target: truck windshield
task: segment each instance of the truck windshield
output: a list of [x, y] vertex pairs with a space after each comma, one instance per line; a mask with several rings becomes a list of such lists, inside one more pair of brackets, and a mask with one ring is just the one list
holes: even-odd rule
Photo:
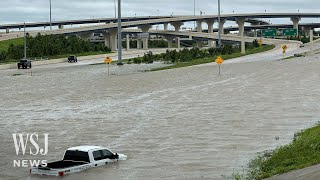
[[63, 160], [76, 161], [90, 162], [88, 154], [88, 152], [76, 151], [67, 150], [64, 156]]

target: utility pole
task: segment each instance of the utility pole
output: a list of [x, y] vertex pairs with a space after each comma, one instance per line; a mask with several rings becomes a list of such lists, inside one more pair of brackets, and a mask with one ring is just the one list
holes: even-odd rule
[[115, 19], [117, 17], [116, 12], [117, 14], [116, 7], [116, 0], [114, 0], [114, 7]]
[[219, 36], [218, 41], [218, 47], [220, 50], [221, 46], [221, 31], [222, 27], [220, 30], [221, 25], [220, 27], [221, 21], [220, 6], [220, 0], [218, 0], [218, 19], [219, 27], [219, 31], [218, 35], [219, 33], [218, 38]]
[[123, 65], [122, 60], [122, 34], [121, 19], [121, 0], [118, 0], [118, 61], [117, 65]]
[[49, 0], [50, 2], [50, 30], [52, 30], [52, 7], [51, 0]]
[[[196, 0], [194, 0], [194, 16], [196, 16]], [[194, 21], [194, 31], [196, 27], [196, 21]]]
[[26, 50], [26, 26], [24, 21], [24, 59], [27, 59], [27, 56], [26, 53], [27, 55]]

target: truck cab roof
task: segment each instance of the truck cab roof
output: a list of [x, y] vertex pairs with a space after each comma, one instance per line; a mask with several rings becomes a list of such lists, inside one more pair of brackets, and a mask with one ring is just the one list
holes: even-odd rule
[[66, 150], [79, 151], [87, 152], [95, 150], [106, 149], [106, 148], [99, 146], [89, 146], [85, 145], [87, 146], [80, 146], [72, 147]]

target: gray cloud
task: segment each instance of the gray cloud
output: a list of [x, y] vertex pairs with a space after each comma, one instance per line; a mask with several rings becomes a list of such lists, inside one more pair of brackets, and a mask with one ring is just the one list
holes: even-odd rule
[[[222, 9], [222, 13], [247, 13], [264, 12], [265, 10], [268, 12], [299, 12], [318, 12], [318, 8], [320, 5], [320, 1], [310, 0], [270, 0], [266, 1], [256, 0], [221, 0]], [[91, 18], [114, 17], [114, 1], [112, 0], [59, 0], [52, 0], [53, 20], [81, 19], [86, 18]], [[49, 0], [12, 0], [8, 1], [0, 0], [0, 24], [22, 22], [49, 21]], [[169, 15], [172, 13], [175, 15], [193, 15], [193, 0], [161, 0], [157, 1], [145, 0], [122, 0], [123, 16], [128, 16], [157, 15], [157, 10], [159, 10], [159, 15]], [[217, 0], [196, 0], [196, 14], [199, 14], [202, 10], [206, 15], [211, 14], [217, 14]], [[291, 22], [287, 19], [282, 20], [278, 20], [275, 22]], [[319, 21], [318, 19], [308, 20], [309, 21]]]

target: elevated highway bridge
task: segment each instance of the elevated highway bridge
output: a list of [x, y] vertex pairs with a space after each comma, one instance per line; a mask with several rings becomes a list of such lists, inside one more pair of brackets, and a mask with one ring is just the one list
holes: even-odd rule
[[[238, 28], [229, 28], [229, 30], [234, 30], [238, 29], [241, 41], [242, 53], [245, 53], [245, 45], [246, 39], [252, 39], [244, 36], [245, 29], [260, 29], [274, 27], [280, 27], [276, 25], [271, 25], [267, 22], [259, 19], [270, 18], [289, 18], [293, 23], [290, 27], [298, 29], [301, 18], [316, 18], [320, 17], [320, 13], [256, 13], [254, 14], [226, 14], [221, 16], [221, 21], [218, 25], [218, 29], [214, 30], [213, 24], [217, 22], [218, 15], [196, 16], [163, 17], [143, 17], [139, 20], [135, 20], [132, 18], [126, 18], [129, 20], [122, 23], [122, 28], [129, 28], [136, 27], [140, 29], [142, 33], [146, 33], [151, 32], [152, 25], [164, 24], [164, 32], [156, 32], [160, 35], [167, 35], [169, 38], [173, 36], [177, 37], [180, 36], [191, 36], [195, 38], [209, 39], [209, 46], [213, 46], [213, 40], [217, 38], [213, 33], [215, 31], [219, 31], [224, 35], [224, 23], [227, 21], [234, 21], [238, 24]], [[112, 23], [116, 20], [111, 18], [105, 21], [111, 22], [111, 23], [88, 26], [53, 30], [35, 31], [29, 34], [33, 34], [39, 33], [44, 34], [60, 34], [69, 35], [76, 34], [83, 38], [87, 39], [91, 36], [93, 32], [103, 32], [106, 44], [113, 50], [117, 50], [117, 23]], [[196, 31], [198, 32], [181, 32], [180, 30], [184, 22], [191, 22], [196, 21], [197, 26]], [[221, 36], [225, 40], [232, 40], [239, 41], [239, 37], [231, 36], [233, 37], [225, 36]], [[143, 48], [148, 50], [148, 36], [143, 39]], [[7, 39], [19, 37], [19, 33], [7, 36], [3, 35], [3, 39], [7, 38]], [[208, 25], [208, 29], [207, 33], [203, 33], [202, 24], [204, 22]], [[168, 32], [168, 26], [169, 22], [175, 28], [175, 32]], [[246, 28], [245, 23], [249, 23], [252, 25]], [[70, 21], [64, 21], [60, 24], [70, 23]], [[281, 27], [289, 27], [291, 25], [281, 25]], [[90, 21], [83, 21], [83, 22], [98, 22], [95, 20]], [[82, 23], [82, 19], [75, 22]], [[265, 39], [265, 42], [274, 41]], [[44, 24], [38, 23], [39, 26]], [[38, 24], [35, 22], [34, 26]], [[5, 27], [6, 25], [1, 26]]]

